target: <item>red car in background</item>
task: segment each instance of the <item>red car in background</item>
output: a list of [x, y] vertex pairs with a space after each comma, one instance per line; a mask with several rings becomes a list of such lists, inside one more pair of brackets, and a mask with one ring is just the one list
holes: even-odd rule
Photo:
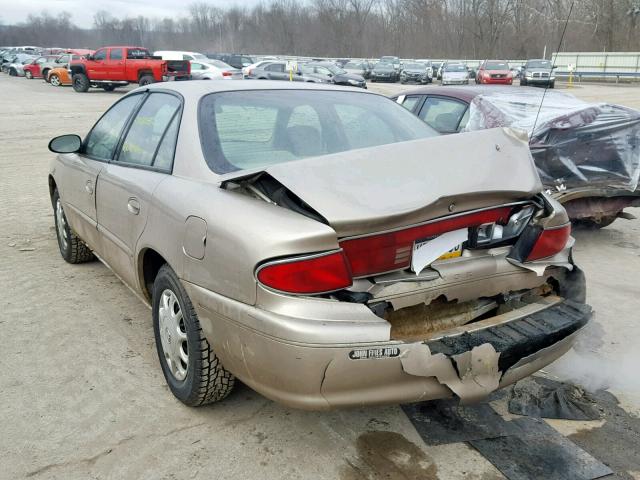
[[44, 55], [46, 56], [41, 56], [35, 59], [31, 64], [25, 65], [23, 69], [25, 73], [25, 78], [30, 79], [42, 77], [41, 66], [46, 63], [54, 61], [59, 55]]
[[484, 60], [477, 71], [475, 80], [476, 84], [502, 84], [511, 85], [513, 82], [513, 75], [507, 62], [502, 60]]

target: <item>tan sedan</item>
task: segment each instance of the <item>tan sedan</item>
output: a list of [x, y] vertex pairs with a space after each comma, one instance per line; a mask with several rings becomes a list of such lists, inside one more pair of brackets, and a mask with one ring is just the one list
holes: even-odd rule
[[592, 314], [585, 302], [584, 277], [571, 258], [570, 224], [563, 208], [543, 191], [525, 139], [508, 129], [496, 129], [442, 137], [397, 103], [376, 94], [339, 87], [280, 82], [195, 82], [160, 83], [135, 90], [114, 103], [83, 140], [71, 134], [53, 139], [49, 148], [57, 154], [51, 164], [49, 184], [61, 254], [67, 262], [78, 263], [98, 257], [151, 306], [159, 361], [174, 396], [190, 406], [221, 400], [232, 390], [235, 376], [265, 396], [301, 408], [324, 409], [356, 405], [411, 402], [453, 396], [472, 402], [541, 368], [567, 351]]

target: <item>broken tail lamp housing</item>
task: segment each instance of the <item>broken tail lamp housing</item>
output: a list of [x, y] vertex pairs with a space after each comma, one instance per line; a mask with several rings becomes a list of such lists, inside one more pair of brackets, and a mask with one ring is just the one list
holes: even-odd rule
[[346, 239], [340, 242], [340, 246], [344, 251], [354, 277], [364, 277], [404, 269], [410, 266], [413, 247], [415, 241], [435, 236], [458, 229], [477, 227], [481, 225], [494, 223], [506, 225], [513, 207], [505, 206], [475, 212], [445, 217], [422, 225], [381, 234], [368, 235]]
[[345, 239], [340, 242], [341, 249], [315, 254], [275, 260], [264, 263], [256, 270], [256, 279], [269, 289], [285, 293], [304, 295], [314, 295], [332, 292], [350, 287], [354, 278], [369, 276], [405, 269], [410, 266], [414, 241], [465, 228], [471, 228], [470, 248], [484, 248], [505, 243], [520, 235], [513, 249], [526, 254], [521, 261], [530, 261], [554, 255], [564, 248], [569, 237], [570, 227], [544, 230], [539, 227], [528, 226], [534, 210], [532, 206], [525, 206], [515, 211], [512, 205], [469, 213], [447, 217], [414, 227], [383, 233]]
[[512, 249], [508, 257], [520, 262], [530, 262], [554, 256], [563, 250], [568, 243], [571, 231], [571, 224], [569, 223], [563, 225], [546, 229], [539, 226], [530, 225], [525, 229]]

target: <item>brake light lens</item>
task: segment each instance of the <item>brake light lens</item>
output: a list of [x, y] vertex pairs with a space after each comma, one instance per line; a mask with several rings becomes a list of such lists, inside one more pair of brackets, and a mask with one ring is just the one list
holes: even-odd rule
[[416, 240], [423, 240], [447, 232], [467, 227], [475, 227], [487, 223], [506, 223], [510, 215], [511, 207], [501, 207], [497, 208], [453, 217], [447, 217], [438, 221], [402, 230], [341, 241], [340, 245], [348, 260], [353, 277], [359, 277], [383, 273], [406, 268], [410, 265], [413, 249], [413, 245]]
[[227, 77], [232, 76], [232, 73], [228, 71], [223, 71], [222, 73], [223, 77]]
[[572, 225], [568, 224], [563, 226], [552, 229], [548, 229], [542, 230], [531, 251], [527, 257], [526, 261], [533, 261], [555, 255], [564, 249], [569, 239]]
[[342, 251], [337, 251], [326, 254], [282, 260], [268, 263], [259, 268], [256, 274], [258, 280], [264, 285], [272, 289], [288, 293], [299, 294], [316, 294], [334, 291], [349, 287], [352, 283], [352, 277], [348, 263]]

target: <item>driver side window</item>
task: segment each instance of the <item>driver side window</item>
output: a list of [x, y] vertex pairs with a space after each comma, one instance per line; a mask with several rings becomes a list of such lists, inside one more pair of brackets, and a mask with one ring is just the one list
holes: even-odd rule
[[139, 94], [126, 97], [117, 103], [109, 110], [104, 115], [94, 126], [85, 141], [84, 152], [87, 156], [101, 160], [110, 160], [113, 156], [116, 147], [123, 129], [128, 119], [139, 103], [143, 95]]
[[106, 58], [107, 51], [103, 49], [104, 50], [98, 50], [95, 54], [93, 58], [95, 59], [93, 60], [100, 61], [105, 60]]

